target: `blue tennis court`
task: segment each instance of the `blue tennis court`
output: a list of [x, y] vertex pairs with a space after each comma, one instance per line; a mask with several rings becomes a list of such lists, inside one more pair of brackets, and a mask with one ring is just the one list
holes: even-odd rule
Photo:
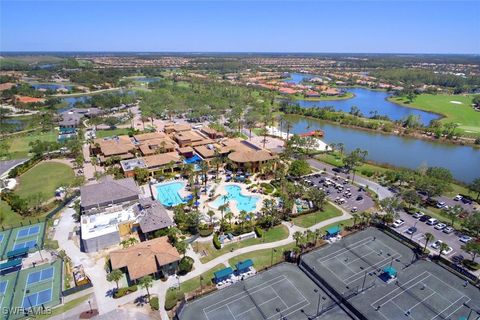
[[49, 302], [52, 301], [52, 290], [53, 289], [49, 288], [48, 289], [35, 293], [25, 296], [24, 297], [22, 307], [26, 309], [33, 307], [35, 307]]
[[27, 280], [27, 285], [47, 280], [53, 278], [54, 271], [54, 267], [50, 267], [50, 268], [35, 272], [29, 274]]
[[24, 243], [19, 243], [14, 245], [13, 250], [21, 249], [26, 248], [30, 248], [28, 249], [35, 247], [36, 243], [36, 240], [29, 240], [31, 241], [22, 242]]
[[26, 228], [25, 228], [18, 231], [17, 234], [16, 239], [24, 238], [38, 234], [40, 227], [37, 225]]
[[7, 287], [8, 283], [8, 279], [7, 281], [4, 281], [0, 282], [0, 294], [3, 294], [1, 295], [5, 294]]

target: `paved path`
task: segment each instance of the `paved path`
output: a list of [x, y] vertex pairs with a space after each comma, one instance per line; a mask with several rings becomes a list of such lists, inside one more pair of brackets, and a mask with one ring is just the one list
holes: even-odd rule
[[[356, 183], [362, 186], [368, 186], [370, 190], [374, 191], [378, 196], [380, 200], [390, 197], [394, 195], [388, 188], [384, 187], [377, 183], [369, 180], [361, 176], [355, 175], [355, 183]], [[327, 167], [327, 172], [331, 173], [334, 166], [325, 163], [314, 159], [308, 159], [307, 162], [314, 168], [318, 170], [322, 170]], [[342, 173], [338, 175], [345, 177], [346, 175]]]

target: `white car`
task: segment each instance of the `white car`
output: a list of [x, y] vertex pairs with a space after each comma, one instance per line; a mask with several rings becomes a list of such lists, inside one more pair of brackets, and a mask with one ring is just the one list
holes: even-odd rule
[[442, 254], [447, 255], [453, 252], [453, 250], [449, 245], [446, 249], [442, 250]]
[[459, 237], [459, 241], [464, 242], [462, 243], [467, 243], [471, 241], [473, 239], [469, 236], [467, 235], [463, 235]]
[[416, 211], [415, 215], [414, 213], [412, 217], [416, 219], [418, 219], [425, 215], [423, 212], [418, 211], [417, 213]]
[[447, 225], [444, 223], [440, 223], [434, 226], [434, 228], [438, 230], [443, 230]]
[[435, 242], [431, 244], [431, 247], [438, 250], [443, 242], [444, 241], [438, 240], [435, 241]]
[[445, 202], [437, 202], [437, 203], [436, 207], [438, 208], [442, 208], [447, 204]]
[[405, 221], [401, 219], [399, 219], [395, 220], [392, 224], [392, 227], [397, 228], [401, 226], [405, 223]]
[[455, 231], [455, 229], [453, 227], [449, 226], [447, 226], [447, 227], [443, 229], [443, 232], [447, 234], [449, 234]]
[[434, 218], [429, 218], [431, 219], [428, 219], [426, 223], [427, 225], [431, 225], [432, 226], [437, 224], [438, 222], [438, 220]]
[[459, 195], [457, 195], [452, 199], [455, 201], [459, 201], [463, 199], [463, 196]]

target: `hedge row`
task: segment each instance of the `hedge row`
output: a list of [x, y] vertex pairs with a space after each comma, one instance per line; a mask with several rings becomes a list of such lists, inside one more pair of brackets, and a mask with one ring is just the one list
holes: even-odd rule
[[183, 299], [184, 295], [182, 291], [181, 293], [177, 288], [169, 288], [167, 291], [166, 295], [165, 304], [165, 310], [170, 310], [175, 307], [178, 301]]
[[38, 156], [34, 156], [34, 157], [28, 160], [22, 164], [16, 167], [11, 170], [10, 171], [8, 175], [9, 178], [15, 178], [20, 175], [24, 173], [34, 166], [42, 160], [42, 157]]
[[213, 243], [214, 247], [218, 250], [221, 249], [222, 246], [219, 239], [218, 234], [214, 234], [213, 239]]
[[258, 238], [262, 238], [263, 236], [264, 231], [263, 230], [260, 226], [255, 226], [254, 230], [256, 235]]
[[113, 296], [115, 298], [119, 298], [131, 293], [137, 291], [138, 289], [137, 285], [133, 285], [129, 287], [120, 288], [117, 290], [115, 292]]
[[156, 311], [159, 310], [159, 301], [158, 297], [152, 297], [150, 300], [149, 304], [150, 304], [151, 309]]
[[199, 229], [199, 235], [202, 237], [206, 237], [210, 236], [213, 232], [213, 228], [208, 228], [204, 229]]

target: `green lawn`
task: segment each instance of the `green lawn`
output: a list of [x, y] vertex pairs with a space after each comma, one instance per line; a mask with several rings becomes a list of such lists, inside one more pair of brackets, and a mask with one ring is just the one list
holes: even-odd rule
[[45, 319], [50, 318], [54, 316], [62, 314], [78, 306], [83, 303], [85, 304], [84, 312], [89, 310], [89, 306], [87, 302], [87, 301], [91, 296], [91, 294], [87, 294], [85, 295], [80, 297], [72, 300], [56, 308], [52, 309], [50, 314], [46, 315], [36, 315], [35, 319]]
[[297, 225], [301, 227], [306, 228], [310, 227], [318, 223], [334, 217], [342, 216], [342, 212], [331, 204], [327, 203], [323, 211], [317, 211], [313, 213], [306, 214], [296, 217], [292, 219], [295, 225]]
[[[415, 97], [414, 101], [410, 104], [404, 97], [393, 97], [389, 99], [393, 102], [398, 103], [403, 105], [441, 114], [446, 117], [440, 121], [444, 123], [449, 122], [454, 122], [459, 124], [459, 128], [467, 134], [480, 135], [480, 113], [473, 110], [472, 103], [473, 95], [447, 95], [441, 94], [437, 95], [427, 94], [422, 94]], [[451, 101], [461, 102], [461, 104], [452, 103]]]
[[30, 134], [6, 139], [10, 147], [9, 152], [9, 157], [12, 159], [27, 158], [30, 148], [29, 143], [37, 140], [53, 142], [57, 141], [58, 131], [51, 131], [46, 133], [38, 132], [30, 133]]
[[230, 244], [224, 246], [219, 250], [215, 249], [212, 242], [199, 242], [193, 245], [194, 249], [198, 252], [202, 252], [204, 251], [208, 254], [200, 259], [203, 264], [233, 250], [257, 244], [264, 243], [273, 242], [277, 241], [282, 240], [288, 237], [289, 233], [287, 228], [283, 225], [279, 225], [272, 228], [265, 232], [263, 238], [254, 238], [243, 240], [239, 242]]
[[2, 200], [0, 200], [0, 225], [4, 227], [9, 227], [18, 225], [21, 222], [26, 222], [29, 220], [25, 218], [14, 212], [6, 202]]
[[[261, 250], [253, 251], [248, 253], [242, 254], [233, 258], [229, 259], [229, 264], [232, 266], [239, 262], [248, 259], [252, 259], [254, 268], [258, 271], [270, 266], [272, 262], [272, 249], [263, 249]], [[295, 243], [293, 241], [292, 243], [282, 246], [274, 248], [277, 252], [273, 251], [273, 264], [283, 261], [283, 256], [282, 252], [293, 249], [295, 247]]]
[[16, 193], [23, 198], [27, 198], [40, 192], [42, 193], [42, 199], [45, 201], [53, 197], [56, 189], [63, 184], [67, 184], [73, 182], [74, 178], [74, 173], [71, 167], [65, 164], [54, 162], [42, 162], [37, 165], [19, 177], [19, 185], [15, 190]]
[[117, 129], [107, 130], [100, 130], [96, 131], [96, 137], [98, 138], [102, 138], [106, 137], [124, 135], [128, 135], [129, 128], [117, 128]]
[[[345, 100], [350, 99], [354, 97], [354, 94], [350, 92], [346, 92], [346, 94], [341, 96], [330, 96], [310, 97], [305, 97], [302, 95], [294, 95], [293, 98], [297, 100], [316, 101], [328, 101]], [[279, 96], [280, 99], [283, 96]]]

